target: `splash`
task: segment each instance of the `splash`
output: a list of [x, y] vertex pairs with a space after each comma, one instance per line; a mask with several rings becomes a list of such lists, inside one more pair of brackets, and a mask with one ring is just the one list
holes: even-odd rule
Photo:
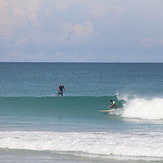
[[163, 98], [154, 98], [150, 99], [142, 98], [136, 98], [132, 99], [126, 101], [128, 102], [124, 105], [124, 111], [122, 115], [123, 117], [132, 118], [149, 119], [154, 119], [158, 120], [163, 119]]

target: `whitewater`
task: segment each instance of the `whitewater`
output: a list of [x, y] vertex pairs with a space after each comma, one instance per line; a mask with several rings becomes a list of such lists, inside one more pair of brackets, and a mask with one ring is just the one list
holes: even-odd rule
[[1, 149], [13, 149], [22, 150], [45, 151], [49, 151], [58, 153], [76, 155], [76, 156], [91, 157], [104, 158], [120, 160], [139, 160], [143, 159], [148, 161], [153, 160], [162, 160], [163, 142], [163, 133], [135, 133], [137, 134], [129, 133], [121, 133], [123, 134], [118, 133], [98, 132], [80, 132], [82, 133], [76, 132], [39, 132], [11, 131], [9, 132], [0, 132], [1, 142], [1, 146], [0, 144]]
[[152, 119], [155, 120], [163, 119], [163, 98], [158, 98], [154, 97], [156, 98], [144, 99], [146, 98], [135, 98], [131, 100], [127, 100], [127, 102], [124, 106], [124, 110], [123, 115], [125, 117], [132, 118], [136, 118], [152, 120]]
[[[16, 162], [29, 163], [56, 162], [64, 163], [65, 161], [74, 163], [81, 162], [87, 163], [92, 162], [100, 163], [113, 162], [120, 163], [124, 162], [131, 163], [147, 163], [161, 163], [163, 160], [163, 85], [163, 64], [136, 63], [132, 64], [124, 63], [46, 63], [0, 63], [0, 90], [0, 162]], [[64, 93], [63, 97], [56, 97], [58, 87], [61, 82], [68, 89]], [[109, 102], [111, 99], [115, 101], [118, 109], [114, 109], [108, 113], [99, 112], [105, 110], [109, 108]]]

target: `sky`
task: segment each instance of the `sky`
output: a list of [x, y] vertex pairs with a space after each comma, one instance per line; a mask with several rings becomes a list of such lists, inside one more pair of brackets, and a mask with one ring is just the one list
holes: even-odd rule
[[163, 0], [0, 0], [0, 62], [163, 62]]

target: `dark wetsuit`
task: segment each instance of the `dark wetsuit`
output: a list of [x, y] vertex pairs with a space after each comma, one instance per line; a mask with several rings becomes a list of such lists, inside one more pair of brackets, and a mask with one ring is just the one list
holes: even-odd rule
[[117, 107], [115, 101], [111, 100], [110, 99], [111, 104], [110, 105], [110, 109], [117, 109]]
[[65, 87], [63, 86], [59, 86], [58, 97], [59, 95], [63, 96], [63, 89], [65, 89]]

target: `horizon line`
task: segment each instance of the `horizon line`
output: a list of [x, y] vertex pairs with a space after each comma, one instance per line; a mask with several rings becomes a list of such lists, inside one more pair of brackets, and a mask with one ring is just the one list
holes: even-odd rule
[[116, 62], [106, 62], [100, 61], [102, 62], [96, 61], [58, 61], [52, 62], [54, 61], [0, 61], [0, 63], [163, 63], [163, 62], [150, 62], [140, 61], [136, 62], [132, 61], [133, 62], [128, 61], [130, 62], [125, 61], [121, 62], [123, 61], [119, 62], [118, 61]]

